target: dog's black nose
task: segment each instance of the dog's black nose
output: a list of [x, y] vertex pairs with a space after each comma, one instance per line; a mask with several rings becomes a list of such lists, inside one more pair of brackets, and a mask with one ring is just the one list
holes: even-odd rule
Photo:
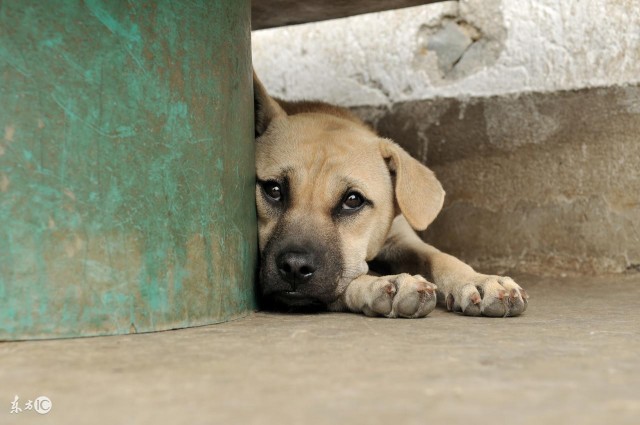
[[291, 251], [281, 253], [276, 259], [276, 263], [279, 273], [282, 278], [293, 286], [293, 289], [296, 289], [297, 285], [305, 283], [310, 280], [316, 270], [313, 257], [310, 253], [304, 252], [295, 252]]

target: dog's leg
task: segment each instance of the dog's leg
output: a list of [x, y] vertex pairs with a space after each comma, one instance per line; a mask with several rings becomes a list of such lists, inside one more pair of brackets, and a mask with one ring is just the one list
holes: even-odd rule
[[423, 317], [429, 314], [436, 306], [436, 287], [420, 275], [412, 276], [403, 272], [403, 274], [384, 276], [362, 275], [351, 282], [341, 298], [340, 306], [332, 309], [346, 309], [353, 312], [361, 312], [368, 316], [377, 316], [415, 318]]
[[433, 281], [437, 286], [438, 302], [446, 306], [449, 311], [456, 311], [473, 316], [485, 315], [495, 317], [518, 316], [526, 310], [528, 295], [512, 278], [500, 276], [479, 274], [468, 265], [453, 256], [444, 253], [422, 241], [401, 214], [394, 221], [386, 242], [377, 259], [383, 262], [395, 273], [400, 271], [422, 275]]

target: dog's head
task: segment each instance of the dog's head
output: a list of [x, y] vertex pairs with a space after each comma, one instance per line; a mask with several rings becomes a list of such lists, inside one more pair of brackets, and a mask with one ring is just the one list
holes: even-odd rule
[[372, 260], [382, 247], [394, 217], [402, 213], [414, 229], [423, 230], [429, 225], [442, 207], [444, 191], [432, 172], [391, 141], [381, 138], [345, 110], [325, 105], [305, 108], [314, 112], [287, 113], [282, 105], [268, 95], [261, 83], [254, 77], [254, 90], [256, 114], [256, 195], [261, 259], [260, 284], [262, 295], [290, 306], [314, 303], [326, 305], [336, 301], [352, 280], [368, 271], [367, 261]]

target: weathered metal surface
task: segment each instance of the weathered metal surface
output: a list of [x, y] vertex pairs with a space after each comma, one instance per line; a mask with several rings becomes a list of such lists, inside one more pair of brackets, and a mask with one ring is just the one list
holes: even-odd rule
[[240, 316], [254, 308], [255, 231], [253, 129], [250, 46], [250, 0], [186, 1], [30, 1], [0, 2], [0, 340], [143, 332], [219, 322]]
[[253, 0], [252, 5], [252, 25], [254, 30], [333, 19], [361, 14], [421, 5], [443, 0], [301, 0]]

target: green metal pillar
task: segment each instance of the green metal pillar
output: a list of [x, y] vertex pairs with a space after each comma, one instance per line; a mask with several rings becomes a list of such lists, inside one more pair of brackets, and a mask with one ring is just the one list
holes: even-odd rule
[[82, 336], [144, 332], [220, 322], [245, 315], [254, 308], [254, 274], [257, 248], [254, 197], [253, 112], [250, 47], [250, 0], [170, 0], [164, 1], [84, 0], [11, 0], [0, 2], [0, 340]]

